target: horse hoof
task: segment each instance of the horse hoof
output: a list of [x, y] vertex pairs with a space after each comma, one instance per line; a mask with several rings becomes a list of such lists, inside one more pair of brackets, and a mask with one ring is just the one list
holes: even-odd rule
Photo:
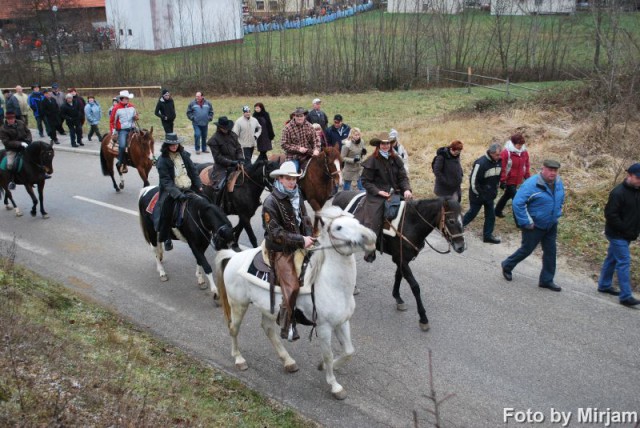
[[119, 189], [124, 189], [124, 184], [122, 181], [119, 185]]
[[198, 283], [199, 289], [202, 290], [207, 290], [209, 288], [207, 283], [205, 282], [201, 282], [203, 283]]
[[426, 323], [419, 323], [419, 325], [422, 331], [428, 331], [430, 328], [430, 326], [428, 322]]
[[168, 276], [166, 275], [161, 275], [160, 278], [161, 282], [165, 282], [168, 281]]
[[358, 287], [356, 285], [354, 288], [353, 294], [354, 296], [360, 294], [360, 291]]
[[33, 211], [30, 212], [31, 216], [35, 218], [37, 214], [37, 212]]
[[20, 211], [16, 211], [15, 215], [17, 216], [15, 217], [19, 217], [23, 216], [23, 213]]
[[219, 298], [218, 294], [214, 294], [213, 297], [213, 302], [215, 307], [220, 307], [220, 296]]
[[44, 214], [42, 214], [42, 218], [44, 219], [48, 219], [49, 217], [50, 216], [46, 213]]
[[12, 210], [13, 208], [13, 207], [9, 205], [5, 205], [5, 209], [8, 210]]
[[116, 188], [115, 190], [118, 194], [120, 192], [120, 188]]
[[248, 364], [245, 362], [241, 363], [236, 363], [236, 369], [240, 371], [244, 371], [248, 370]]
[[332, 392], [333, 397], [338, 400], [343, 400], [347, 397], [347, 393], [345, 389], [343, 389], [337, 392], [333, 393]]
[[285, 371], [288, 373], [294, 373], [298, 371], [299, 369], [296, 363], [294, 363], [287, 366], [285, 366]]
[[399, 303], [401, 304], [397, 304], [397, 310], [400, 311], [407, 311], [408, 309], [408, 307], [406, 303]]

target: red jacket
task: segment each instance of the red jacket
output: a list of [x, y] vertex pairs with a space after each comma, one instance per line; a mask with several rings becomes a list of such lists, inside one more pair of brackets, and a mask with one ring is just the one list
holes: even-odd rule
[[135, 106], [131, 103], [130, 102], [126, 104], [126, 105], [121, 102], [118, 102], [112, 109], [110, 117], [110, 131], [112, 134], [114, 130], [120, 130], [121, 126], [120, 121], [116, 119], [116, 113], [119, 109], [124, 108], [133, 108], [135, 111]]
[[500, 182], [509, 185], [519, 185], [526, 179], [530, 177], [530, 169], [529, 156], [527, 151], [524, 147], [519, 153], [512, 143], [510, 139], [501, 153], [501, 161], [502, 167], [501, 171]]

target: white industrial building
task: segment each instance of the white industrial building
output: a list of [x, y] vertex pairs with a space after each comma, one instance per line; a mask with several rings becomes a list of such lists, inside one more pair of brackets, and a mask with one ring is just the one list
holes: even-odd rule
[[242, 9], [240, 0], [105, 0], [107, 23], [114, 28], [117, 47], [121, 49], [144, 50], [163, 50], [198, 45], [243, 40]]
[[491, 15], [534, 15], [557, 14], [572, 14], [576, 12], [576, 0], [491, 0]]
[[392, 13], [415, 13], [419, 12], [449, 14], [456, 14], [462, 12], [464, 8], [464, 4], [463, 0], [387, 0], [387, 12]]

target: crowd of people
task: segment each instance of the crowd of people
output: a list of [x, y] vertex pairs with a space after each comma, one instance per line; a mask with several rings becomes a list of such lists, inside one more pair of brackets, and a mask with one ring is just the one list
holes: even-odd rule
[[[344, 188], [335, 191], [350, 190], [353, 184], [365, 194], [362, 223], [380, 236], [383, 219], [384, 203], [394, 195], [410, 201], [413, 197], [409, 176], [409, 155], [400, 142], [398, 130], [392, 129], [382, 138], [372, 138], [366, 145], [361, 129], [347, 124], [340, 113], [334, 114], [332, 124], [322, 108], [322, 99], [314, 98], [309, 109], [298, 107], [290, 115], [281, 132], [280, 144], [286, 160], [272, 176], [275, 180], [273, 194], [264, 202], [263, 220], [267, 245], [282, 253], [275, 271], [286, 278], [292, 250], [311, 246], [313, 239], [306, 229], [304, 204], [296, 181], [309, 161], [327, 148], [340, 151], [343, 161]], [[511, 200], [514, 220], [522, 235], [521, 247], [501, 263], [503, 278], [512, 282], [514, 269], [540, 244], [543, 252], [539, 287], [558, 292], [562, 289], [555, 282], [557, 229], [565, 200], [564, 184], [559, 175], [560, 163], [552, 159], [545, 159], [539, 174], [531, 175], [529, 158], [524, 135], [516, 132], [504, 144], [493, 142], [484, 155], [475, 160], [469, 174], [469, 207], [461, 222], [466, 228], [484, 209], [483, 242], [494, 245], [502, 242], [494, 233], [496, 218], [504, 218], [506, 204]], [[83, 145], [82, 123], [89, 122], [89, 140], [95, 135], [102, 140], [98, 124], [103, 111], [93, 96], [83, 99], [73, 87], [64, 95], [55, 83], [43, 91], [37, 83], [28, 97], [18, 85], [14, 92], [4, 91], [4, 110], [0, 102], [0, 114], [3, 119], [0, 138], [10, 156], [0, 168], [12, 171], [16, 155], [31, 142], [27, 111], [31, 109], [41, 138], [45, 128], [53, 144], [59, 143], [55, 133], [63, 133], [62, 122], [66, 122], [72, 146]], [[231, 172], [266, 159], [275, 138], [274, 125], [264, 104], [260, 102], [242, 107], [240, 116], [234, 121], [222, 115], [217, 119], [213, 136], [207, 140], [209, 124], [214, 118], [214, 107], [199, 90], [187, 107], [186, 114], [193, 126], [196, 154], [211, 152], [214, 161], [213, 182], [219, 187], [223, 186]], [[610, 244], [598, 283], [598, 291], [619, 297], [620, 304], [631, 307], [639, 305], [640, 301], [631, 294], [629, 244], [640, 236], [640, 162], [628, 167], [625, 181], [612, 190], [605, 208], [605, 234]], [[158, 169], [160, 176], [160, 198], [171, 205], [183, 198], [183, 192], [191, 190], [199, 191], [202, 185], [196, 177], [190, 155], [182, 146], [173, 128], [176, 115], [175, 105], [169, 91], [164, 88], [154, 110], [166, 133]], [[461, 160], [463, 141], [455, 140], [446, 146], [437, 149], [431, 165], [435, 179], [434, 192], [437, 196], [461, 201], [464, 172]], [[114, 100], [109, 112], [111, 134], [117, 137], [119, 149], [118, 169], [126, 167], [124, 156], [129, 135], [135, 129], [138, 113], [131, 101], [134, 95], [123, 89]], [[295, 306], [296, 288], [293, 280], [282, 317], [287, 328]], [[160, 220], [162, 240], [167, 251], [172, 247], [165, 224]], [[618, 274], [619, 289], [612, 287], [613, 272]], [[376, 252], [365, 255], [365, 261], [373, 262]], [[500, 189], [503, 194], [495, 205]]]

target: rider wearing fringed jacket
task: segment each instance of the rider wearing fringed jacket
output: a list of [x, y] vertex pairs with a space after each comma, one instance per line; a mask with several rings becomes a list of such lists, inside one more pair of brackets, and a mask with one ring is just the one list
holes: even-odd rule
[[169, 252], [173, 248], [170, 236], [173, 210], [175, 201], [187, 199], [186, 191], [202, 192], [202, 184], [198, 174], [189, 154], [184, 149], [175, 133], [166, 133], [166, 139], [161, 148], [161, 155], [156, 163], [159, 177], [159, 199], [153, 213], [155, 227], [158, 232], [158, 242], [164, 242], [164, 250]]
[[[279, 169], [272, 172], [269, 177], [275, 178], [273, 192], [265, 199], [262, 213], [266, 247], [269, 252], [270, 261], [281, 290], [283, 300], [278, 318], [281, 328], [281, 337], [293, 341], [299, 339], [295, 324], [291, 322], [294, 313], [296, 301], [300, 286], [294, 263], [294, 253], [298, 250], [311, 247], [316, 240], [312, 236], [312, 226], [297, 184], [297, 179], [301, 174], [297, 173], [295, 163], [288, 161], [283, 163]], [[289, 339], [290, 328], [292, 333]]]

